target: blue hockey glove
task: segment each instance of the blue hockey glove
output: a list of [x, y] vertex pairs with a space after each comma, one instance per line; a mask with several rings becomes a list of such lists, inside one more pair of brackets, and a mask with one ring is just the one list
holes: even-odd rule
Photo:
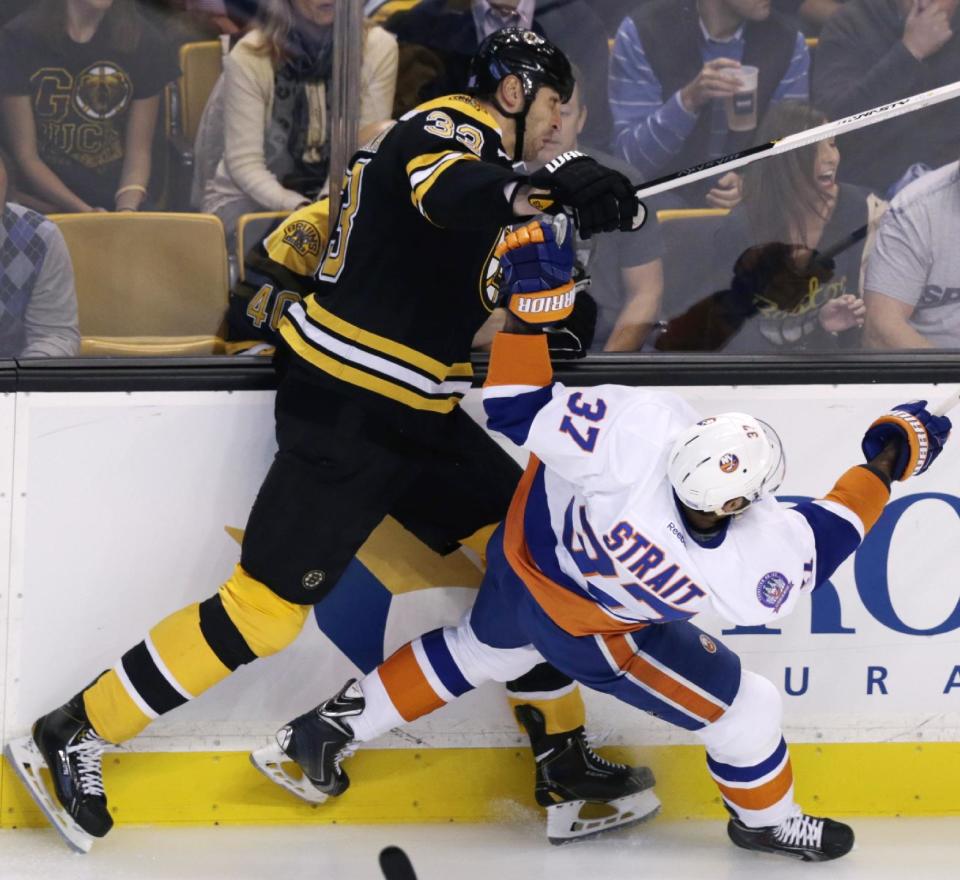
[[572, 275], [574, 263], [573, 235], [568, 223], [556, 221], [552, 224], [541, 221], [534, 221], [510, 232], [495, 250], [495, 256], [499, 259], [501, 272], [499, 306], [507, 309], [521, 321], [539, 326], [554, 324], [567, 318], [573, 310], [576, 293]]
[[934, 416], [926, 409], [927, 401], [921, 400], [898, 405], [890, 412], [875, 420], [866, 432], [862, 442], [862, 450], [868, 461], [877, 456], [892, 438], [900, 440], [897, 457], [892, 472], [893, 478], [902, 481], [924, 472], [940, 453], [949, 436], [952, 426], [950, 419], [945, 416]]

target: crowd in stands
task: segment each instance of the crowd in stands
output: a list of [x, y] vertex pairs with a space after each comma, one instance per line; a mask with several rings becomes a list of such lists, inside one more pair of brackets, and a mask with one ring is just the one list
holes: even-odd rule
[[[241, 217], [275, 211], [274, 222], [330, 193], [335, 0], [7, 0], [0, 14], [0, 201], [0, 356], [74, 356], [80, 349], [75, 282], [56, 214], [179, 211], [213, 214], [223, 223], [226, 251], [235, 255]], [[716, 350], [739, 354], [960, 347], [960, 100], [954, 100], [655, 197], [643, 231], [599, 236], [577, 243], [578, 270], [590, 277], [590, 313], [573, 334], [595, 352]], [[538, 160], [542, 165], [568, 149], [581, 149], [640, 183], [764, 142], [960, 80], [960, 0], [357, 0], [365, 10], [360, 79], [354, 90], [362, 143], [421, 102], [464, 89], [470, 57], [487, 34], [506, 26], [530, 27], [558, 44], [576, 65], [578, 87]], [[212, 53], [214, 71], [183, 164], [173, 160], [183, 47], [200, 44]]]

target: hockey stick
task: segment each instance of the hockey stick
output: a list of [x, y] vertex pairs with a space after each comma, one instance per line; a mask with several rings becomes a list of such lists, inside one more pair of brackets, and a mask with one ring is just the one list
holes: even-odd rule
[[385, 880], [417, 880], [416, 874], [408, 857], [404, 851], [398, 847], [392, 845], [384, 848], [380, 853], [379, 861]]
[[768, 142], [640, 184], [634, 190], [638, 198], [643, 199], [750, 164], [763, 158], [783, 154], [799, 148], [848, 133], [872, 124], [890, 119], [932, 106], [960, 96], [960, 81], [958, 81], [788, 136], [778, 140]]
[[943, 416], [960, 403], [960, 386], [947, 397], [942, 400], [934, 407], [930, 411], [933, 416]]

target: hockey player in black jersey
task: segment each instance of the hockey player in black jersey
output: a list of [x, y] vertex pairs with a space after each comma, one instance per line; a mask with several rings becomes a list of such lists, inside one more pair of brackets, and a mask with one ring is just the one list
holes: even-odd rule
[[[165, 618], [94, 683], [35, 723], [32, 736], [14, 742], [8, 753], [39, 804], [71, 844], [82, 851], [112, 827], [100, 770], [102, 749], [135, 737], [155, 718], [193, 699], [243, 665], [280, 651], [295, 639], [313, 606], [324, 599], [373, 529], [388, 515], [440, 554], [467, 545], [482, 554], [487, 539], [506, 511], [520, 472], [514, 462], [457, 405], [471, 383], [470, 339], [498, 303], [496, 249], [508, 227], [542, 211], [564, 209], [575, 217], [582, 235], [634, 228], [643, 215], [628, 179], [581, 154], [568, 153], [528, 178], [514, 163], [534, 157], [559, 123], [559, 107], [572, 94], [573, 76], [564, 54], [534, 32], [508, 28], [486, 39], [475, 59], [468, 94], [448, 96], [415, 109], [355, 156], [345, 182], [338, 224], [308, 285], [323, 292], [291, 304], [278, 322], [277, 454], [250, 513], [238, 567], [216, 593]], [[570, 680], [549, 667], [539, 667], [509, 687], [525, 722], [536, 754], [561, 752], [571, 757], [553, 769], [571, 791], [603, 767], [605, 799], [622, 812], [608, 827], [639, 819], [629, 800], [653, 786], [650, 772], [601, 762], [584, 740], [582, 703]], [[570, 290], [529, 303], [544, 322], [562, 319], [573, 308]], [[318, 245], [307, 222], [280, 227], [290, 247], [308, 253]], [[57, 802], [44, 789], [38, 768], [45, 762], [51, 771]], [[275, 304], [282, 293], [265, 284], [260, 300]], [[326, 795], [292, 784], [287, 787], [318, 801]], [[578, 836], [582, 824], [573, 821], [565, 835]]]

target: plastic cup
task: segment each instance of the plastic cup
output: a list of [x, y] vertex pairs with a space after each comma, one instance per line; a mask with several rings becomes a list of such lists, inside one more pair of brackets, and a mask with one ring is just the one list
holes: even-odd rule
[[741, 132], [754, 130], [757, 126], [757, 91], [759, 70], [756, 66], [744, 65], [729, 72], [740, 80], [740, 89], [736, 94], [725, 99], [725, 107], [728, 126], [731, 131]]

